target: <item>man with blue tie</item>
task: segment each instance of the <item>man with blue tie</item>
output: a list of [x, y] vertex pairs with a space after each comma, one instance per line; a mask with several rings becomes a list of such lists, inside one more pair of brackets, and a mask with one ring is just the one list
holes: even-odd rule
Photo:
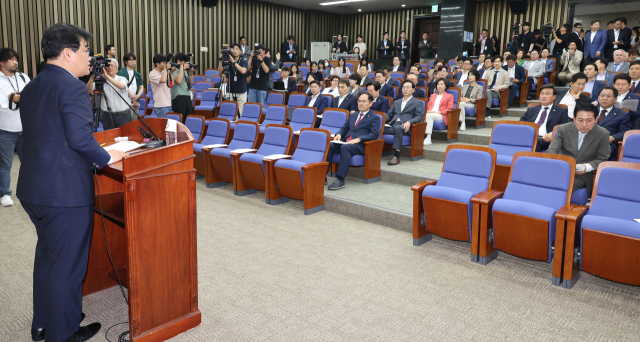
[[17, 196], [35, 226], [38, 239], [36, 244], [33, 277], [33, 304], [32, 339], [37, 342], [45, 339], [52, 342], [88, 340], [100, 330], [100, 322], [79, 327], [82, 317], [82, 283], [87, 271], [89, 249], [93, 227], [95, 194], [93, 177], [95, 170], [120, 160], [128, 154], [113, 150], [106, 152], [92, 135], [93, 117], [89, 95], [85, 84], [77, 78], [90, 74], [88, 48], [92, 35], [78, 26], [58, 22], [44, 32], [41, 42], [42, 54], [47, 66], [22, 91], [20, 105], [24, 139], [23, 154], [17, 186]]
[[350, 113], [354, 113], [358, 108], [358, 103], [357, 97], [349, 93], [350, 89], [350, 84], [348, 80], [341, 79], [339, 82], [338, 89], [339, 95], [338, 97], [334, 97], [331, 103], [331, 108], [336, 108], [347, 109]]
[[373, 98], [368, 92], [360, 95], [357, 102], [358, 107], [358, 111], [351, 115], [345, 124], [335, 135], [333, 141], [330, 145], [326, 160], [329, 164], [327, 172], [331, 169], [334, 154], [340, 153], [340, 161], [336, 175], [337, 179], [327, 188], [330, 190], [338, 190], [345, 187], [345, 179], [352, 156], [365, 154], [365, 148], [364, 143], [368, 141], [379, 139], [380, 135], [381, 120], [379, 115], [375, 114], [370, 108], [373, 102]]
[[633, 127], [631, 123], [629, 113], [614, 107], [618, 96], [618, 90], [610, 86], [604, 86], [601, 90], [598, 96], [598, 107], [599, 115], [597, 124], [609, 131], [609, 140], [611, 153], [609, 160], [613, 161], [617, 160], [618, 148], [618, 141], [622, 141], [625, 132]]
[[389, 39], [389, 33], [384, 31], [383, 38], [379, 43], [376, 49], [378, 52], [378, 58], [380, 59], [391, 58], [393, 57], [392, 53], [394, 49], [394, 47], [392, 43]]
[[507, 64], [502, 68], [508, 72], [511, 83], [509, 87], [510, 88], [508, 104], [511, 105], [519, 89], [521, 93], [520, 96], [524, 96], [521, 94], [528, 89], [522, 89], [522, 85], [526, 80], [526, 74], [524, 68], [516, 63], [516, 56], [511, 54], [507, 58]]
[[584, 46], [584, 56], [586, 63], [593, 63], [597, 58], [604, 57], [604, 50], [607, 43], [607, 32], [603, 30], [600, 30], [600, 20], [593, 20], [591, 23], [591, 28], [592, 30], [586, 33], [585, 41]]
[[373, 99], [373, 103], [371, 107], [371, 110], [379, 112], [387, 113], [390, 108], [390, 103], [389, 99], [385, 98], [386, 97], [380, 95], [381, 86], [379, 82], [375, 81], [367, 85], [367, 89], [368, 93], [372, 95]]
[[553, 104], [557, 96], [557, 91], [552, 84], [546, 84], [541, 87], [540, 92], [540, 106], [535, 106], [528, 108], [524, 115], [519, 119], [522, 121], [536, 123], [538, 126], [538, 141], [536, 147], [536, 152], [546, 151], [553, 139], [553, 128], [557, 125], [563, 124], [569, 122], [568, 111], [566, 108]]
[[288, 41], [284, 42], [281, 47], [281, 51], [282, 59], [283, 62], [295, 62], [298, 54], [298, 47], [295, 43], [295, 37], [291, 35], [288, 37]]
[[613, 51], [613, 61], [608, 64], [605, 71], [610, 71], [624, 73], [629, 73], [629, 63], [625, 61], [625, 51], [621, 49]]
[[[321, 94], [320, 89], [321, 91], [321, 86], [319, 81], [312, 81], [309, 86], [310, 92], [311, 90], [311, 95], [307, 96], [303, 106], [312, 107], [316, 108], [316, 113], [321, 116], [324, 111], [329, 105], [329, 98], [328, 98]], [[315, 128], [319, 127], [321, 119], [316, 119]]]

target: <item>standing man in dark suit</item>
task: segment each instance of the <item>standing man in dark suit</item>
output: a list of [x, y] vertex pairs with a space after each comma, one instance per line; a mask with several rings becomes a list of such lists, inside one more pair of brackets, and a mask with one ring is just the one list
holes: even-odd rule
[[295, 38], [292, 34], [288, 37], [288, 41], [284, 42], [281, 47], [281, 51], [282, 61], [285, 62], [296, 62], [296, 59], [299, 52], [297, 44], [295, 44]]
[[593, 188], [594, 177], [591, 172], [597, 169], [598, 165], [608, 159], [610, 153], [608, 145], [608, 132], [604, 129], [595, 124], [598, 118], [598, 112], [594, 105], [589, 104], [585, 106], [577, 107], [575, 113], [573, 123], [567, 123], [558, 127], [556, 134], [548, 149], [548, 153], [558, 154], [573, 157], [576, 161], [576, 168], [581, 170], [576, 170], [574, 180], [573, 191], [583, 188], [588, 188], [589, 198]]
[[493, 53], [493, 45], [492, 41], [488, 36], [489, 34], [487, 29], [483, 29], [479, 38], [478, 37], [478, 42], [475, 46], [475, 48], [477, 55], [484, 54], [488, 57], [492, 55]]
[[43, 57], [47, 63], [43, 71], [25, 87], [21, 95], [21, 117], [24, 139], [23, 155], [17, 187], [17, 196], [35, 226], [38, 238], [34, 264], [32, 337], [35, 342], [45, 339], [52, 342], [67, 341], [87, 341], [101, 329], [97, 322], [80, 328], [82, 304], [82, 284], [87, 268], [89, 247], [93, 228], [93, 205], [95, 201], [93, 171], [120, 160], [126, 154], [116, 151], [106, 152], [92, 135], [93, 119], [89, 95], [85, 84], [76, 78], [89, 74], [89, 56], [87, 51], [92, 35], [76, 25], [59, 23], [48, 28], [43, 35], [41, 44]]
[[379, 139], [380, 135], [380, 116], [374, 113], [370, 110], [373, 100], [372, 96], [368, 92], [360, 95], [357, 102], [358, 106], [358, 111], [352, 114], [342, 128], [336, 134], [333, 140], [345, 142], [343, 144], [332, 142], [329, 149], [326, 160], [329, 164], [327, 172], [331, 169], [331, 165], [333, 161], [334, 154], [340, 153], [340, 162], [336, 173], [337, 179], [327, 188], [330, 190], [338, 190], [345, 187], [345, 179], [352, 156], [365, 154], [365, 148], [364, 143], [368, 141]]
[[605, 48], [605, 58], [608, 60], [613, 60], [613, 54], [615, 50], [620, 49], [628, 51], [630, 44], [630, 39], [631, 37], [630, 32], [624, 31], [622, 29], [622, 18], [615, 18], [613, 28], [607, 31], [607, 42]]
[[394, 49], [394, 45], [392, 43], [389, 39], [389, 33], [384, 31], [383, 38], [379, 43], [376, 49], [378, 52], [378, 58], [380, 59], [391, 58], [393, 57], [392, 53]]
[[384, 127], [384, 134], [393, 135], [394, 139], [393, 147], [394, 155], [387, 165], [396, 165], [400, 163], [400, 153], [402, 145], [403, 135], [411, 136], [411, 124], [423, 122], [424, 107], [423, 102], [417, 99], [412, 96], [415, 90], [415, 85], [412, 81], [406, 80], [402, 86], [403, 98], [395, 100], [393, 105], [387, 114], [388, 119], [387, 122], [391, 127]]
[[522, 85], [526, 80], [526, 73], [524, 68], [516, 63], [516, 55], [509, 55], [507, 58], [507, 65], [502, 68], [509, 73], [509, 76], [511, 83], [509, 87], [510, 88], [508, 104], [511, 105], [515, 97], [519, 89], [520, 91], [520, 96], [524, 96], [522, 93], [528, 89], [523, 89]]
[[385, 114], [389, 111], [390, 107], [390, 103], [389, 99], [385, 98], [386, 97], [380, 95], [381, 86], [379, 82], [375, 81], [367, 85], [367, 89], [368, 93], [372, 95], [373, 99], [373, 104], [372, 102], [371, 110], [385, 113]]
[[395, 45], [395, 50], [398, 51], [398, 56], [401, 62], [401, 66], [408, 67], [407, 60], [410, 60], [410, 49], [411, 45], [408, 39], [406, 39], [406, 32], [401, 30], [400, 37], [398, 40]]
[[557, 125], [563, 124], [569, 122], [568, 111], [566, 108], [553, 104], [557, 96], [557, 91], [552, 84], [546, 84], [541, 87], [540, 92], [540, 98], [541, 106], [530, 107], [520, 119], [522, 121], [535, 123], [539, 126], [538, 131], [538, 140], [535, 151], [539, 152], [547, 150], [553, 138], [553, 128]]
[[567, 47], [569, 46], [569, 43], [574, 42], [576, 43], [576, 49], [582, 52], [584, 52], [584, 40], [581, 35], [582, 25], [581, 23], [575, 23], [573, 27], [574, 31], [570, 33], [568, 40]]
[[607, 32], [604, 30], [600, 30], [600, 20], [593, 20], [591, 23], [591, 31], [586, 33], [584, 49], [584, 55], [586, 63], [593, 63], [598, 58], [604, 57], [604, 51], [607, 41]]
[[347, 109], [350, 113], [354, 113], [358, 108], [358, 98], [350, 93], [350, 84], [349, 80], [340, 79], [338, 87], [339, 97], [334, 97], [331, 104], [331, 108], [336, 108]]
[[618, 92], [614, 87], [608, 86], [603, 87], [598, 96], [598, 107], [599, 115], [597, 124], [609, 131], [609, 140], [611, 153], [609, 160], [613, 161], [617, 160], [618, 150], [618, 141], [622, 141], [625, 132], [633, 127], [631, 123], [629, 113], [626, 112], [613, 106], [617, 100]]

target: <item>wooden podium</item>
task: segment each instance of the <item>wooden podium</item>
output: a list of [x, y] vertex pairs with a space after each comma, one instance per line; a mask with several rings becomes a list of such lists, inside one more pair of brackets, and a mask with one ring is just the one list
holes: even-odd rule
[[[105, 241], [105, 227], [108, 239], [108, 248], [123, 285], [128, 289], [129, 311], [129, 326], [131, 341], [163, 341], [201, 324], [201, 315], [198, 305], [196, 210], [196, 177], [193, 158], [193, 136], [185, 126], [178, 122], [177, 143], [137, 153], [143, 149], [128, 152], [135, 153], [112, 165], [108, 165], [98, 172], [96, 191], [100, 191], [105, 224], [104, 228], [100, 212], [100, 202], [96, 194], [93, 235], [91, 241], [87, 273], [83, 288], [83, 296], [119, 285], [108, 255]], [[93, 134], [98, 142], [107, 146], [113, 144], [116, 137], [128, 137], [129, 141], [143, 142], [138, 126], [148, 131], [138, 119], [119, 128]], [[160, 138], [164, 139], [167, 119], [149, 118], [146, 122]]]

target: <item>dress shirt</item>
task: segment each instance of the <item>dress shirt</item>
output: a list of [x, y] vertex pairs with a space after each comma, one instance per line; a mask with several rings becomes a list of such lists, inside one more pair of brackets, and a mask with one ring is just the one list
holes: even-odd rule
[[[289, 44], [289, 51], [293, 50], [293, 48], [292, 44]], [[289, 53], [289, 58], [291, 59], [293, 55], [292, 53]]]
[[569, 93], [571, 92], [567, 92], [560, 102], [560, 104], [564, 104], [567, 105], [568, 109], [568, 116], [573, 119], [576, 103], [575, 98]]
[[[602, 119], [606, 118], [606, 117], [611, 111], [614, 107], [613, 106], [607, 109], [603, 109], [605, 108], [600, 107], [600, 113], [601, 113], [599, 117], [598, 116], [598, 121], [600, 120], [600, 116], [604, 115], [604, 118]], [[602, 114], [602, 111], [605, 110], [604, 114]]]
[[621, 103], [625, 97], [626, 97], [629, 92], [628, 91], [623, 94], [619, 94], [619, 96], [617, 98], [617, 102]]
[[615, 64], [614, 62], [614, 72], [618, 72], [618, 70], [621, 64]]
[[353, 87], [351, 91], [349, 92], [352, 94], [357, 95], [355, 94], [359, 91], [359, 87]]
[[510, 79], [515, 79], [515, 64], [514, 67], [510, 68], [508, 68], [509, 75]]
[[[619, 37], [620, 30], [613, 29], [614, 33], [614, 41], [618, 41], [618, 37]], [[614, 48], [618, 48], [618, 45], [614, 45], [613, 44]]]
[[633, 81], [632, 79], [631, 84], [631, 88], [629, 89], [634, 89], [634, 92], [640, 85], [640, 79]]
[[605, 81], [606, 77], [606, 71], [602, 73], [597, 73], [595, 79], [601, 81]]
[[431, 112], [435, 112], [439, 111], [439, 107], [441, 100], [443, 96], [442, 94], [438, 94], [434, 103], [432, 107], [432, 108]]
[[336, 88], [332, 90], [331, 88], [325, 88], [322, 92], [322, 94], [328, 94], [334, 96], [334, 97], [339, 96], [338, 87], [336, 87]]
[[580, 40], [583, 45], [584, 43], [584, 41], [582, 37], [581, 37], [579, 32], [575, 32], [574, 30], [574, 32], [578, 37]]
[[348, 94], [340, 97], [339, 98], [338, 107], [339, 107]]
[[539, 126], [538, 131], [538, 135], [541, 136], [547, 134], [546, 125], [547, 122], [551, 114], [552, 106], [554, 105], [545, 106], [541, 105], [541, 108], [536, 118], [533, 122], [538, 123], [545, 108], [547, 109], [547, 114], [544, 122]]
[[364, 84], [366, 80], [365, 77], [363, 77], [360, 84], [361, 86], [364, 85], [366, 84]]
[[408, 99], [407, 99], [403, 97], [401, 104], [401, 112], [403, 111], [405, 107], [408, 102], [412, 97], [411, 95]]
[[397, 72], [399, 67], [401, 66], [399, 64], [398, 66], [394, 66], [392, 71]]
[[313, 95], [308, 105], [308, 107], [313, 107], [315, 103], [315, 102], [317, 99], [318, 95]]
[[485, 51], [485, 43], [487, 38], [483, 38], [483, 40], [481, 42], [481, 46], [480, 53], [484, 53]]
[[[579, 132], [578, 150], [580, 150], [582, 144], [585, 137], [587, 133], [585, 133]], [[593, 167], [588, 163], [583, 164], [586, 168], [586, 173], [589, 173], [593, 171]]]
[[[387, 40], [383, 40], [383, 45], [386, 47], [388, 43], [387, 44]], [[388, 50], [386, 49], [384, 49], [384, 55], [386, 56], [388, 52]]]
[[404, 50], [404, 49], [401, 48], [404, 47], [405, 46], [404, 41], [406, 40], [402, 40], [400, 41], [401, 43], [400, 45], [401, 49], [402, 49], [399, 55], [400, 59], [405, 59]]
[[591, 31], [590, 39], [590, 43], [593, 43], [593, 41], [597, 32]]
[[458, 83], [461, 86], [465, 84], [463, 83], [467, 80], [469, 72], [466, 72], [466, 73], [463, 71], [460, 79]]
[[594, 79], [590, 81], [589, 81], [585, 84], [585, 88], [584, 88], [583, 92], [587, 92], [592, 95], [593, 95], [592, 93], [593, 87], [595, 83], [595, 79]]

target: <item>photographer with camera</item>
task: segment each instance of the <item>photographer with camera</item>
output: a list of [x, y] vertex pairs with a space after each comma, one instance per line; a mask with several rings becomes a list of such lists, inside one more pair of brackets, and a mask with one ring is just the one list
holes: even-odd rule
[[[130, 107], [132, 94], [127, 87], [127, 78], [117, 75], [118, 69], [118, 63], [115, 59], [105, 58], [104, 63], [103, 72], [99, 75], [104, 77], [107, 83], [104, 87], [100, 103], [100, 107], [102, 114], [99, 119], [103, 126], [104, 130], [117, 128], [131, 121], [132, 117]], [[87, 85], [90, 94], [93, 94], [93, 91], [96, 86], [95, 81], [96, 74], [92, 73], [90, 79]]]
[[171, 102], [171, 93], [169, 67], [167, 56], [160, 54], [156, 54], [153, 58], [153, 62], [155, 67], [149, 74], [149, 79], [151, 86], [154, 105], [154, 112], [157, 117], [164, 118], [167, 113], [172, 111]]
[[249, 91], [248, 102], [257, 102], [265, 106], [266, 99], [269, 87], [269, 74], [272, 63], [270, 58], [265, 56], [266, 49], [263, 45], [257, 44], [252, 57], [249, 61], [249, 66], [251, 73], [251, 78], [249, 86]]
[[142, 80], [141, 74], [137, 71], [135, 69], [137, 63], [136, 56], [132, 53], [128, 53], [124, 55], [123, 59], [125, 66], [118, 71], [117, 75], [127, 78], [127, 86], [129, 90], [133, 96], [131, 97], [132, 105], [135, 109], [135, 112], [132, 112], [132, 117], [137, 118], [137, 112], [139, 105], [139, 98], [144, 95], [144, 84]]
[[185, 118], [193, 113], [192, 91], [190, 90], [193, 77], [188, 74], [188, 70], [190, 69], [189, 56], [183, 52], [179, 52], [175, 56], [176, 63], [171, 64], [172, 77], [175, 82], [171, 88], [172, 101], [171, 103], [173, 111], [182, 114], [182, 117]]
[[555, 45], [552, 50], [552, 55], [557, 56], [561, 55], [568, 47], [567, 45], [569, 38], [569, 33], [571, 29], [568, 24], [565, 24], [558, 29], [559, 30], [554, 31], [552, 36], [555, 41]]
[[531, 27], [531, 22], [526, 22], [522, 24], [522, 36], [520, 42], [520, 48], [524, 49], [526, 57], [528, 57], [535, 46], [536, 38], [534, 33], [530, 31]]
[[229, 98], [237, 102], [240, 115], [242, 115], [243, 107], [247, 100], [247, 83], [246, 76], [248, 69], [248, 60], [242, 57], [242, 53], [240, 45], [233, 43], [230, 48], [226, 49], [223, 47], [218, 66], [218, 71], [221, 76], [227, 73], [228, 79], [228, 84], [229, 90], [228, 94]]

